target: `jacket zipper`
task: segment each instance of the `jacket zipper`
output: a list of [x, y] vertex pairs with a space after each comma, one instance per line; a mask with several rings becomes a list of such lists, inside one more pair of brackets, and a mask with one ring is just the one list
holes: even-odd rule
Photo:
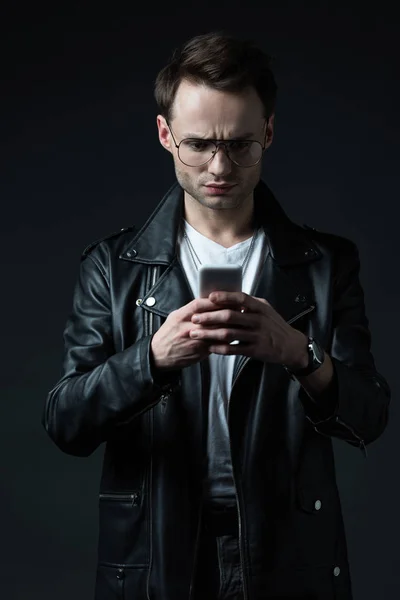
[[[152, 335], [154, 326], [154, 315], [151, 311], [146, 311], [147, 319], [145, 318], [145, 335]], [[157, 274], [158, 266], [153, 267], [151, 278], [151, 289], [155, 284], [157, 278]], [[165, 412], [166, 408], [166, 404], [167, 398], [171, 394], [166, 392], [161, 396], [162, 402], [162, 412]], [[135, 416], [139, 416], [155, 406], [160, 403], [160, 397], [157, 397], [155, 403], [150, 407], [147, 406]]]
[[[151, 450], [150, 454], [149, 477], [149, 492], [148, 497], [150, 517], [149, 522], [149, 535], [150, 539], [149, 542], [150, 546], [149, 551], [150, 556], [149, 559], [149, 565], [146, 584], [146, 592], [147, 600], [151, 600], [150, 595], [150, 577], [152, 569], [153, 557], [153, 532], [152, 509], [152, 490], [153, 468], [153, 457], [152, 453], [153, 447], [153, 422], [154, 416], [153, 411], [149, 411], [150, 429], [150, 444]], [[154, 315], [150, 311], [149, 320], [149, 335], [153, 335], [154, 319]], [[151, 287], [155, 285], [158, 270], [157, 266], [152, 268]]]
[[315, 305], [312, 305], [297, 315], [287, 321], [287, 324], [290, 325], [297, 320], [303, 316], [311, 312], [315, 309]]
[[[294, 322], [299, 319], [303, 316], [311, 312], [315, 309], [315, 305], [312, 305], [294, 317], [287, 321], [287, 324], [290, 325]], [[232, 390], [239, 376], [243, 369], [251, 358], [252, 357], [246, 357], [239, 369], [233, 381], [232, 388]]]
[[[243, 561], [242, 536], [241, 532], [242, 528], [241, 519], [240, 504], [238, 496], [238, 488], [235, 475], [235, 471], [232, 460], [232, 468], [234, 484], [236, 492], [236, 501], [238, 513], [239, 533], [239, 545], [241, 568], [244, 596], [244, 600], [248, 600], [247, 583], [244, 576]], [[201, 527], [201, 518], [199, 518], [195, 543], [194, 562], [194, 566], [190, 583], [189, 600], [192, 600], [193, 596], [193, 585], [196, 568]], [[228, 431], [229, 429], [230, 401], [230, 397], [229, 396], [228, 405]], [[232, 453], [231, 437], [229, 432], [229, 442], [231, 457]], [[259, 279], [261, 275], [261, 268], [260, 268], [257, 279]], [[163, 398], [164, 407], [167, 400]], [[238, 372], [240, 373], [242, 369]], [[237, 377], [235, 379], [236, 382]]]
[[[146, 592], [147, 600], [151, 600], [150, 595], [149, 587], [150, 583], [150, 577], [152, 569], [153, 559], [153, 533], [152, 510], [152, 488], [153, 466], [152, 449], [150, 454], [149, 477], [149, 510], [150, 514], [149, 523], [149, 555], [149, 566], [147, 575], [146, 588]], [[150, 442], [151, 448], [153, 448], [153, 415], [152, 411], [149, 412], [150, 428]]]
[[[366, 446], [364, 440], [355, 433], [354, 429], [349, 426], [338, 417], [335, 417], [335, 421], [345, 428], [351, 432], [354, 437], [359, 441], [358, 446], [366, 459], [368, 456]], [[306, 417], [311, 423], [314, 429], [318, 434], [331, 439], [332, 436], [322, 431], [318, 427], [319, 423], [315, 423], [308, 417]], [[346, 442], [354, 444], [354, 439], [339, 438]]]
[[118, 592], [119, 592], [118, 596], [119, 600], [124, 600], [125, 592], [124, 594], [125, 582], [125, 569], [121, 567], [117, 569], [117, 573], [116, 575], [118, 583]]
[[194, 565], [192, 571], [192, 575], [190, 584], [189, 595], [189, 600], [192, 600], [194, 591], [193, 588], [194, 578], [197, 568], [197, 564], [198, 552], [199, 542], [201, 527], [201, 516], [198, 520], [198, 523], [195, 543], [194, 560]]
[[[236, 500], [238, 512], [239, 536], [239, 545], [243, 590], [244, 600], [248, 600], [247, 580], [244, 571], [244, 563], [243, 559], [244, 553], [242, 531], [242, 521], [241, 502], [242, 498], [241, 491], [237, 484], [235, 469], [234, 464], [232, 459], [232, 470], [236, 493]], [[291, 319], [287, 322], [289, 325], [299, 319], [303, 316], [314, 310], [315, 305], [312, 305]], [[238, 378], [251, 357], [246, 357], [236, 375], [232, 385], [232, 390]], [[228, 423], [229, 425], [230, 411], [230, 406], [232, 391], [228, 401]], [[232, 458], [232, 448], [230, 430], [228, 426], [229, 432], [229, 441], [231, 456]]]
[[166, 391], [168, 392], [163, 393], [160, 399], [161, 409], [162, 414], [165, 414], [167, 405], [167, 401], [170, 396], [170, 392]]
[[126, 502], [130, 502], [132, 506], [137, 506], [139, 503], [140, 493], [136, 492], [126, 494], [122, 494], [117, 492], [115, 493], [100, 493], [99, 496], [100, 499], [103, 500]]
[[[151, 279], [150, 284], [150, 290], [154, 287], [157, 277], [158, 270], [158, 266], [154, 266], [152, 269]], [[154, 314], [151, 312], [149, 312], [149, 335], [152, 335], [153, 331]]]
[[[194, 562], [190, 584], [189, 591], [189, 600], [192, 600], [193, 596], [194, 589], [193, 588], [194, 580], [197, 570], [198, 565], [197, 564], [199, 546], [199, 542], [201, 529], [201, 524], [203, 517], [203, 505], [200, 510], [200, 514], [198, 520], [196, 538], [195, 542], [194, 555]], [[202, 391], [204, 388], [204, 365], [200, 362], [201, 379], [202, 383]], [[202, 398], [203, 396], [203, 390], [202, 392]]]
[[246, 577], [244, 571], [244, 563], [243, 559], [244, 553], [243, 547], [242, 526], [242, 516], [240, 502], [241, 496], [241, 492], [239, 500], [239, 488], [237, 482], [234, 463], [233, 459], [231, 438], [230, 427], [230, 409], [231, 395], [229, 396], [227, 412], [228, 422], [229, 444], [232, 463], [232, 470], [233, 478], [235, 489], [235, 493], [238, 516], [239, 538], [240, 565], [242, 578], [243, 588], [243, 594], [244, 600], [248, 600], [247, 582]]
[[[351, 432], [354, 437], [358, 440], [358, 445], [364, 456], [366, 459], [368, 456], [366, 446], [364, 440], [357, 434], [355, 432], [353, 428], [344, 422], [337, 416], [335, 418], [336, 422]], [[355, 440], [344, 440], [349, 442], [353, 442]]]
[[[162, 414], [165, 414], [166, 410], [167, 401], [171, 394], [171, 389], [166, 389], [159, 400]], [[156, 282], [158, 273], [158, 265], [152, 268], [150, 284], [150, 290], [153, 288]], [[151, 312], [149, 312], [148, 321], [148, 335], [152, 335], [154, 327], [154, 314]]]

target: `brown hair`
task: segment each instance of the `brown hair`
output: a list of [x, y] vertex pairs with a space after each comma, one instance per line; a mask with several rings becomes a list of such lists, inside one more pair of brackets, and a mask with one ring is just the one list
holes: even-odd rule
[[179, 85], [183, 79], [195, 83], [204, 84], [214, 89], [232, 92], [239, 92], [250, 86], [254, 87], [264, 105], [264, 115], [267, 120], [274, 111], [276, 98], [277, 87], [274, 76], [270, 67], [271, 57], [256, 47], [252, 41], [237, 39], [223, 32], [217, 31], [194, 37], [185, 43], [181, 49], [175, 49], [170, 62], [157, 74], [154, 92], [159, 111], [167, 120], [172, 120], [172, 109], [176, 93]]

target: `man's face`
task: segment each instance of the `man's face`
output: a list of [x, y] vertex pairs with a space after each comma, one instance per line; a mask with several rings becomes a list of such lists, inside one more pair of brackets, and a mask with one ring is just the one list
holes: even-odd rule
[[[233, 138], [244, 138], [258, 141], [264, 144], [266, 129], [266, 121], [263, 115], [263, 106], [255, 90], [252, 87], [241, 93], [219, 91], [183, 80], [180, 85], [176, 94], [173, 110], [173, 117], [169, 124], [177, 144], [185, 138], [229, 140]], [[199, 167], [188, 167], [179, 160], [177, 149], [165, 119], [160, 114], [157, 118], [160, 143], [173, 155], [177, 180], [188, 195], [203, 206], [216, 210], [240, 208], [246, 202], [252, 199], [252, 193], [261, 176], [262, 161], [251, 167], [239, 167], [229, 159], [223, 147], [219, 147], [218, 151], [208, 163]], [[227, 184], [235, 186], [222, 194], [216, 193], [210, 188], [210, 184]], [[273, 116], [269, 122], [266, 139], [267, 148], [272, 143], [273, 131]]]

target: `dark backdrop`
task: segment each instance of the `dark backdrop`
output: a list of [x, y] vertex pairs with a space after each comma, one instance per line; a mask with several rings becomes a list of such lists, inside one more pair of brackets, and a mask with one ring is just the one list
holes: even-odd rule
[[141, 224], [175, 179], [171, 158], [158, 144], [152, 87], [154, 79], [175, 46], [196, 34], [223, 27], [240, 36], [251, 37], [275, 57], [274, 67], [279, 87], [275, 141], [265, 160], [263, 175], [290, 216], [302, 223], [352, 238], [360, 246], [362, 277], [377, 366], [392, 385], [393, 397], [390, 423], [383, 437], [369, 447], [369, 458], [342, 442], [334, 442], [356, 600], [394, 599], [400, 596], [398, 445], [396, 441], [399, 418], [396, 402], [398, 386], [398, 271], [395, 266], [398, 255], [399, 67], [397, 3], [382, 1], [369, 8], [365, 2], [255, 2], [216, 2], [206, 2], [140, 7], [128, 14], [110, 3], [104, 11], [54, 3], [53, 13], [33, 3], [31, 9], [17, 5], [0, 19], [2, 72], [1, 97], [1, 315], [0, 489], [1, 539], [0, 596], [8, 600], [90, 599], [93, 591], [97, 535], [97, 490], [103, 447], [86, 460], [63, 455], [50, 441], [39, 423], [46, 394], [60, 376], [63, 346], [62, 331], [69, 311], [81, 251], [89, 242], [129, 224]]

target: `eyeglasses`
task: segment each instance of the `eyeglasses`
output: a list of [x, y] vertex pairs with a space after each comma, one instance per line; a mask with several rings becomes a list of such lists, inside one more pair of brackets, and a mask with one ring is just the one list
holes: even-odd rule
[[220, 146], [223, 146], [227, 156], [233, 163], [240, 167], [251, 167], [257, 165], [260, 161], [265, 150], [265, 140], [267, 132], [267, 127], [265, 132], [264, 145], [256, 140], [216, 140], [196, 138], [185, 138], [178, 145], [168, 122], [166, 122], [171, 133], [175, 146], [178, 150], [178, 156], [182, 163], [190, 167], [197, 167], [205, 165], [214, 158]]

